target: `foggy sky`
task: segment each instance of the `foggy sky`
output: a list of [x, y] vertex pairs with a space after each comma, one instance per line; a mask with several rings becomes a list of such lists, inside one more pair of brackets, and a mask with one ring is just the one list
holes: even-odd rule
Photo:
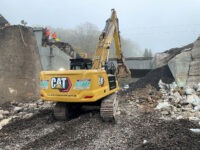
[[129, 38], [138, 44], [142, 49], [149, 48], [156, 52], [161, 52], [171, 48], [183, 46], [192, 42], [200, 35], [200, 0], [70, 0], [16, 0], [1, 0], [0, 5], [0, 13], [12, 24], [19, 24], [22, 19], [28, 22], [29, 26], [41, 25], [44, 26], [49, 25], [53, 27], [64, 28], [74, 28], [79, 25], [88, 22], [92, 23], [98, 26], [99, 30], [103, 29], [105, 24], [105, 20], [110, 16], [112, 8], [115, 8], [120, 22], [120, 32], [124, 38]]

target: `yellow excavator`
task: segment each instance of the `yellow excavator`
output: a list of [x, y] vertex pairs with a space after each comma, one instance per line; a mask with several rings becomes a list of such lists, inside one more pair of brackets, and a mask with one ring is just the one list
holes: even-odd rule
[[[67, 120], [75, 110], [79, 107], [83, 105], [100, 105], [100, 115], [104, 121], [111, 121], [115, 119], [116, 112], [118, 105], [116, 97], [116, 93], [119, 89], [117, 77], [125, 77], [130, 76], [130, 71], [125, 64], [123, 55], [121, 49], [121, 45], [119, 31], [119, 27], [118, 20], [116, 15], [116, 11], [112, 8], [112, 13], [110, 18], [106, 21], [106, 25], [103, 31], [100, 36], [95, 55], [92, 60], [79, 58], [80, 59], [71, 59], [70, 70], [54, 71], [42, 71], [40, 74], [41, 99], [48, 101], [52, 101], [56, 102], [54, 109], [54, 115], [56, 119], [63, 120]], [[113, 64], [108, 63], [109, 50], [111, 43], [114, 38], [114, 40], [118, 65], [117, 70]]]

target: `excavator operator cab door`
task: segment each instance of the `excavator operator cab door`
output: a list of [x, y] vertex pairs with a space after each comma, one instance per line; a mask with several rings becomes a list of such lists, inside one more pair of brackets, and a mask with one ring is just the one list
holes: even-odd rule
[[70, 59], [71, 63], [70, 64], [70, 70], [78, 70], [87, 69], [85, 70], [91, 69], [92, 65], [92, 60], [88, 59], [79, 58], [75, 59]]

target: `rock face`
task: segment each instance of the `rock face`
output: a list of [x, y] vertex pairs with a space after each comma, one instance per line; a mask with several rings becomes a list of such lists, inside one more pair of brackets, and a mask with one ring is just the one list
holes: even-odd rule
[[39, 54], [37, 45], [34, 34], [32, 28], [21, 26], [10, 26], [0, 30], [0, 73], [0, 104], [6, 101], [19, 100], [28, 100], [34, 98], [39, 98], [39, 72], [41, 71], [41, 67]]
[[174, 76], [175, 80], [179, 87], [182, 87], [186, 85], [187, 77], [188, 79], [188, 74], [190, 67], [190, 63], [192, 59], [191, 56], [191, 52], [189, 51], [185, 51], [187, 52], [183, 52], [177, 55], [168, 62], [168, 65], [173, 76]]

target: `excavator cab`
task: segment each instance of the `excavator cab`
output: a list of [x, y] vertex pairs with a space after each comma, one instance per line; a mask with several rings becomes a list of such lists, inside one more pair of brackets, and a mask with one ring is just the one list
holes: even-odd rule
[[78, 70], [87, 69], [85, 70], [91, 69], [92, 65], [92, 60], [90, 59], [81, 58], [77, 58], [75, 59], [70, 59], [70, 70]]

